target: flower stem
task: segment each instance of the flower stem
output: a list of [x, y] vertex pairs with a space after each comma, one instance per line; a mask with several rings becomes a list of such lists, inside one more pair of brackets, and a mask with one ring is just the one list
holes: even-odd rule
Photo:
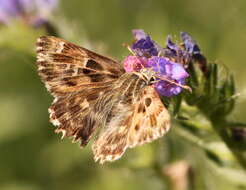
[[212, 117], [211, 119], [212, 125], [214, 129], [234, 155], [237, 159], [241, 165], [242, 167], [246, 169], [246, 150], [245, 146], [239, 146], [239, 143], [241, 142], [238, 142], [234, 139], [233, 138], [228, 131], [228, 126], [227, 128], [228, 123], [227, 122], [224, 118], [220, 118]]

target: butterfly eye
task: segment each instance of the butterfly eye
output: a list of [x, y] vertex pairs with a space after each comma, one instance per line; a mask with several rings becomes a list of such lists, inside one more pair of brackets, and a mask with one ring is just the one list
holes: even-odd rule
[[150, 84], [152, 84], [156, 82], [156, 77], [152, 76], [149, 81]]

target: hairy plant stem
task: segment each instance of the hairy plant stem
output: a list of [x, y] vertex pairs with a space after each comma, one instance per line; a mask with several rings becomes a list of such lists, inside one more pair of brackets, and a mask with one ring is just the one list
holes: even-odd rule
[[242, 167], [246, 169], [246, 149], [242, 150], [239, 150], [238, 146], [238, 142], [235, 141], [229, 133], [228, 130], [228, 124], [224, 117], [220, 118], [219, 118], [215, 116], [211, 117], [210, 118], [212, 125], [213, 128], [221, 138], [234, 155], [237, 159], [241, 165]]

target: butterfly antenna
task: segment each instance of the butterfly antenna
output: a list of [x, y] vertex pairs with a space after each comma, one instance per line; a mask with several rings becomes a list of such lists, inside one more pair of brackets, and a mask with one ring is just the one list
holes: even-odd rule
[[175, 84], [175, 85], [187, 90], [191, 93], [192, 93], [192, 90], [189, 86], [180, 84], [172, 80], [165, 78], [166, 77], [157, 76], [157, 78], [158, 78], [165, 81], [169, 82], [171, 84]]
[[157, 63], [158, 73], [162, 72], [160, 70], [160, 62], [158, 61]]
[[159, 51], [157, 56], [160, 57], [162, 55], [162, 51]]
[[136, 53], [131, 49], [133, 48], [129, 47], [131, 46], [125, 43], [123, 43], [123, 46], [127, 48], [130, 52], [131, 54], [136, 56]]

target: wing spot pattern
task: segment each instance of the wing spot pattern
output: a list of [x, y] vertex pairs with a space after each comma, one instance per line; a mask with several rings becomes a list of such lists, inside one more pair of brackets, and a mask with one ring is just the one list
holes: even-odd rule
[[148, 108], [149, 107], [152, 101], [151, 98], [150, 99], [149, 97], [145, 99], [145, 104]]
[[103, 70], [103, 67], [95, 61], [91, 59], [89, 59], [86, 64], [86, 67], [96, 70]]

